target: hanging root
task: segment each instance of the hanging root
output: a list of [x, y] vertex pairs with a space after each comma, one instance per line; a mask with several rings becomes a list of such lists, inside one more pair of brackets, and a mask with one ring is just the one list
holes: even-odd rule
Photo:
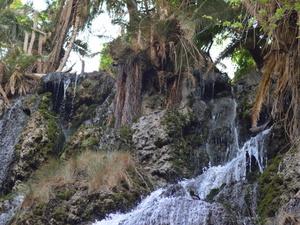
[[[281, 19], [276, 21], [276, 27], [266, 26], [266, 24], [274, 24], [274, 15], [277, 9], [283, 5], [280, 4], [286, 4], [274, 0], [264, 4], [251, 0], [243, 0], [244, 5], [250, 14], [256, 18], [260, 24], [264, 24], [265, 31], [269, 36], [270, 42], [264, 47], [268, 50], [268, 54], [264, 57], [265, 61], [262, 71], [262, 79], [258, 88], [254, 106], [252, 112], [252, 125], [255, 129], [264, 101], [267, 99], [269, 92], [273, 102], [272, 114], [273, 118], [284, 121], [286, 131], [292, 142], [296, 140], [299, 135], [300, 127], [300, 95], [300, 79], [300, 38], [299, 40], [300, 32], [300, 17], [299, 13], [292, 8], [284, 12], [284, 14]], [[266, 16], [262, 16], [259, 12], [264, 9], [267, 14]], [[276, 84], [271, 86], [271, 82]]]

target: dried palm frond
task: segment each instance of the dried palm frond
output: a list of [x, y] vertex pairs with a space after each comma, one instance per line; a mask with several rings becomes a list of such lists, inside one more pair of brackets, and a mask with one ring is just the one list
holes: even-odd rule
[[31, 91], [33, 86], [35, 86], [36, 82], [35, 80], [31, 79], [27, 76], [25, 76], [25, 71], [24, 73], [21, 69], [21, 67], [17, 66], [12, 74], [9, 79], [9, 81], [6, 85], [6, 92], [9, 94], [14, 95], [16, 94], [21, 95], [25, 95]]
[[[264, 58], [264, 65], [262, 71], [262, 80], [258, 88], [255, 103], [252, 112], [252, 126], [256, 127], [259, 116], [263, 103], [268, 95], [270, 87], [270, 81], [272, 80], [276, 82], [276, 86], [271, 91], [273, 99], [273, 103], [272, 116], [276, 119], [284, 119], [286, 130], [290, 137], [291, 141], [295, 140], [300, 133], [300, 112], [299, 108], [300, 104], [300, 41], [300, 13], [296, 11], [293, 7], [285, 9], [283, 16], [279, 19], [274, 16], [278, 9], [282, 10], [284, 4], [287, 4], [283, 1], [277, 1], [273, 0], [263, 4], [252, 0], [243, 0], [243, 4], [251, 15], [256, 17], [259, 23], [262, 24], [264, 29], [270, 40], [266, 47], [268, 51]], [[264, 13], [263, 15], [260, 13], [263, 9]], [[295, 4], [295, 2], [291, 2], [291, 4]]]

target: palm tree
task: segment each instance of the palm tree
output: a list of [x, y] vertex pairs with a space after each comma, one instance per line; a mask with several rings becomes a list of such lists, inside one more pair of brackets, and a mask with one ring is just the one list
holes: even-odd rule
[[[292, 141], [296, 141], [300, 133], [300, 112], [299, 108], [300, 104], [300, 40], [300, 5], [299, 1], [290, 1], [272, 0], [265, 3], [261, 3], [251, 0], [243, 0], [243, 3], [249, 13], [256, 18], [268, 37], [268, 41], [265, 46], [264, 61], [262, 72], [263, 74], [261, 82], [258, 88], [255, 103], [253, 107], [252, 118], [253, 127], [256, 127], [257, 123], [263, 103], [271, 91], [273, 98], [273, 108], [272, 113], [273, 117], [285, 121], [286, 129]], [[272, 80], [277, 83], [275, 88], [270, 89]]]

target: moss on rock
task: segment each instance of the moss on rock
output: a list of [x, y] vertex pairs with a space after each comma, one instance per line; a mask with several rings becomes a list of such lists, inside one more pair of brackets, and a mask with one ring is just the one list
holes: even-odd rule
[[56, 186], [51, 189], [53, 194], [51, 194], [46, 202], [41, 202], [36, 198], [26, 198], [25, 201], [30, 201], [30, 205], [24, 204], [19, 213], [14, 219], [11, 225], [36, 224], [49, 224], [51, 220], [51, 224], [63, 225], [68, 224], [82, 224], [99, 219], [103, 219], [108, 214], [117, 211], [123, 212], [128, 210], [133, 207], [139, 200], [141, 195], [148, 194], [152, 189], [151, 185], [148, 179], [140, 169], [138, 168], [129, 167], [126, 173], [128, 178], [122, 180], [112, 187], [108, 188], [102, 188], [91, 190], [88, 184], [84, 178], [81, 180], [76, 180], [64, 184], [60, 183], [55, 184]]
[[81, 125], [77, 131], [71, 137], [66, 143], [63, 151], [62, 158], [66, 159], [85, 151], [90, 150], [98, 150], [98, 145], [101, 135], [102, 137], [103, 132], [103, 128], [98, 126], [88, 125]]
[[261, 175], [258, 180], [259, 186], [259, 191], [260, 197], [258, 203], [258, 212], [262, 223], [264, 223], [267, 217], [273, 217], [279, 208], [282, 203], [281, 199], [280, 198], [284, 190], [283, 182], [283, 178], [278, 174], [278, 170], [280, 163], [282, 159], [279, 155], [273, 159], [271, 161], [269, 165], [266, 169]]
[[12, 187], [16, 184], [22, 181], [26, 181], [31, 175], [43, 162], [47, 161], [50, 156], [54, 156], [57, 154], [59, 141], [61, 136], [61, 130], [58, 124], [56, 115], [51, 111], [51, 93], [47, 93], [41, 96], [39, 105], [37, 110], [31, 114], [31, 116], [26, 126], [21, 135], [18, 143], [15, 147], [15, 160], [11, 168], [9, 179], [10, 186]]
[[208, 156], [203, 146], [205, 144], [207, 137], [207, 132], [205, 127], [200, 125], [200, 123], [192, 113], [186, 113], [186, 114], [173, 110], [166, 113], [163, 119], [162, 124], [166, 126], [166, 128], [173, 149], [172, 154], [173, 162], [175, 171], [181, 176], [186, 176], [190, 177], [199, 171], [199, 168], [205, 167], [208, 163]]

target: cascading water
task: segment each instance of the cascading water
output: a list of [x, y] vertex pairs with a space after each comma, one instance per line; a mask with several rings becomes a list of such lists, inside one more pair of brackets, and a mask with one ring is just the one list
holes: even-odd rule
[[[232, 218], [224, 212], [227, 211], [218, 203], [209, 203], [204, 200], [212, 189], [219, 188], [224, 184], [228, 184], [246, 179], [246, 174], [249, 164], [254, 158], [261, 172], [264, 167], [264, 143], [265, 137], [270, 133], [270, 128], [260, 133], [246, 142], [241, 149], [237, 149], [236, 157], [223, 165], [210, 167], [201, 175], [193, 179], [186, 180], [162, 189], [156, 191], [146, 198], [132, 211], [126, 214], [120, 214], [118, 213], [109, 215], [107, 219], [94, 223], [94, 225], [205, 225], [212, 224], [216, 225], [231, 224]], [[194, 199], [189, 190], [196, 190], [195, 196], [200, 199]]]
[[12, 104], [11, 108], [7, 110], [0, 121], [0, 163], [1, 167], [0, 172], [0, 191], [1, 193], [7, 174], [8, 170], [14, 155], [14, 148], [18, 141], [23, 128], [27, 120], [28, 116], [24, 112], [22, 106], [22, 99], [20, 98]]
[[0, 221], [0, 225], [4, 225], [8, 224], [8, 223], [16, 212], [22, 203], [24, 199], [25, 198], [21, 195], [19, 195], [9, 200], [4, 201], [1, 206]]
[[[74, 107], [77, 88], [78, 82], [82, 75], [78, 74], [73, 74], [53, 72], [55, 73], [50, 73], [42, 79], [44, 85], [43, 89], [47, 91], [52, 92], [53, 96], [53, 110], [57, 112], [60, 116], [61, 127], [65, 137], [65, 139], [69, 139], [68, 138], [72, 132], [70, 129], [69, 124], [74, 113]], [[74, 89], [71, 95], [69, 88]]]
[[[11, 108], [6, 111], [0, 121], [0, 166], [1, 164], [0, 173], [0, 192], [3, 193], [5, 192], [6, 178], [7, 178], [10, 166], [14, 157], [15, 146], [18, 142], [21, 133], [26, 123], [28, 116], [24, 113], [22, 105], [22, 97], [13, 102]], [[5, 225], [11, 218], [22, 202], [23, 200], [23, 196], [18, 195], [1, 203], [0, 212], [0, 225]]]
[[209, 124], [209, 128], [207, 141], [206, 146], [206, 152], [208, 153], [211, 164], [214, 165], [224, 164], [235, 157], [239, 148], [239, 143], [236, 122], [236, 112], [237, 104], [234, 98], [229, 96], [211, 100], [209, 103], [211, 114]]

